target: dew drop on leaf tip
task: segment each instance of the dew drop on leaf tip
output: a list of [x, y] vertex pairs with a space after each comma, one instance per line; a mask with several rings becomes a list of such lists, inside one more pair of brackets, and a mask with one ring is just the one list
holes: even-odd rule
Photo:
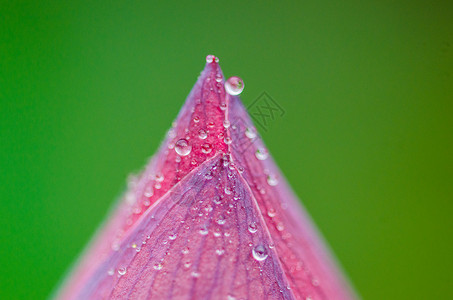
[[211, 63], [215, 61], [217, 63], [219, 62], [219, 58], [214, 55], [207, 55], [206, 60], [207, 63]]

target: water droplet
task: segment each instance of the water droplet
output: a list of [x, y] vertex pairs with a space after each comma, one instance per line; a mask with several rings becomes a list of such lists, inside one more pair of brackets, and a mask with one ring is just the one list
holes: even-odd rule
[[112, 268], [108, 270], [108, 275], [111, 276], [114, 274], [114, 269]]
[[207, 137], [207, 133], [204, 129], [200, 129], [198, 132], [198, 135], [200, 139], [206, 139]]
[[176, 233], [174, 234], [170, 234], [169, 237], [170, 240], [175, 240], [177, 238], [177, 234]]
[[167, 134], [168, 134], [169, 139], [170, 138], [174, 138], [176, 135], [176, 133], [174, 129], [170, 129]]
[[276, 213], [275, 209], [271, 208], [267, 211], [268, 216], [272, 218], [275, 217]]
[[267, 252], [265, 247], [261, 245], [259, 245], [252, 249], [252, 254], [254, 258], [258, 261], [262, 261], [266, 259], [268, 256]]
[[201, 146], [202, 150], [203, 153], [208, 154], [212, 151], [213, 147], [212, 144], [208, 143], [206, 143]]
[[183, 156], [187, 156], [191, 151], [192, 147], [186, 139], [179, 139], [175, 144], [175, 150], [178, 155]]
[[283, 223], [278, 223], [276, 226], [277, 230], [279, 231], [283, 231], [285, 227], [284, 227]]
[[258, 148], [255, 154], [255, 155], [259, 160], [263, 160], [267, 159], [269, 154], [268, 153], [267, 149], [263, 148]]
[[186, 247], [182, 249], [181, 251], [182, 255], [183, 253], [184, 255], [189, 253], [189, 249], [190, 248]]
[[224, 140], [225, 144], [229, 145], [230, 144], [232, 143], [232, 139], [229, 137], [225, 137]]
[[217, 220], [217, 222], [220, 226], [221, 225], [225, 224], [226, 220], [224, 216], [222, 215], [220, 215]]
[[125, 267], [120, 267], [118, 270], [118, 274], [121, 276], [126, 274], [127, 270]]
[[194, 116], [193, 120], [196, 124], [197, 123], [200, 121], [200, 118], [197, 116]]
[[155, 180], [158, 182], [162, 182], [164, 180], [164, 176], [161, 174], [159, 173], [155, 175]]
[[221, 74], [216, 74], [215, 78], [216, 76], [215, 80], [218, 82], [221, 82], [223, 77], [222, 76]]
[[228, 94], [233, 95], [237, 95], [241, 94], [244, 89], [244, 84], [243, 80], [239, 77], [235, 76], [231, 77], [225, 82], [225, 89]]
[[278, 180], [276, 176], [272, 174], [269, 174], [267, 177], [267, 183], [271, 186], [276, 186], [278, 184]]
[[225, 194], [230, 195], [232, 193], [232, 189], [230, 187], [226, 187], [224, 188]]
[[213, 198], [213, 202], [218, 205], [219, 203], [220, 205], [221, 201], [220, 197], [216, 196]]
[[207, 123], [207, 126], [211, 128], [213, 128], [215, 126], [214, 122], [211, 121]]
[[213, 177], [212, 172], [207, 172], [209, 173], [206, 173], [204, 177], [206, 178], [204, 179], [211, 180]]
[[195, 271], [194, 270], [191, 274], [192, 277], [197, 278], [200, 276], [200, 273], [199, 273]]
[[152, 267], [156, 270], [161, 270], [163, 267], [161, 263], [157, 263]]
[[206, 60], [207, 63], [211, 63], [215, 60], [217, 61], [215, 56], [213, 55], [207, 55]]
[[221, 249], [216, 249], [216, 254], [220, 256], [224, 254], [225, 250]]
[[250, 233], [254, 233], [256, 232], [258, 227], [256, 223], [257, 222], [253, 222], [249, 224], [248, 229]]
[[227, 107], [227, 104], [223, 102], [219, 105], [219, 106], [222, 111], [225, 111]]
[[224, 128], [229, 128], [230, 126], [231, 125], [229, 120], [224, 120], [223, 123]]
[[256, 138], [257, 135], [256, 130], [256, 129], [251, 127], [247, 127], [245, 131], [245, 135], [250, 139], [252, 139]]
[[154, 192], [152, 186], [148, 186], [145, 188], [144, 195], [144, 196], [149, 198], [153, 196]]
[[113, 242], [111, 246], [112, 250], [114, 251], [118, 251], [120, 248], [120, 244], [117, 242]]
[[207, 235], [208, 233], [208, 229], [205, 227], [204, 227], [200, 229], [199, 232], [201, 235]]

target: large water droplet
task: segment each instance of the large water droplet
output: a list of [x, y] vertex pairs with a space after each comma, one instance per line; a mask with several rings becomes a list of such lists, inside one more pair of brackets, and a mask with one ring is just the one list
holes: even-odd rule
[[192, 147], [186, 139], [179, 139], [175, 144], [175, 150], [178, 155], [182, 156], [186, 156], [191, 152], [192, 148]]
[[261, 245], [259, 245], [252, 249], [252, 254], [254, 258], [258, 261], [262, 261], [265, 260], [268, 256], [267, 252], [265, 247]]
[[241, 94], [244, 89], [244, 84], [243, 80], [239, 77], [235, 76], [231, 77], [225, 82], [225, 89], [228, 94], [233, 95], [237, 95]]
[[268, 149], [263, 148], [260, 148], [256, 151], [255, 155], [259, 160], [263, 160], [267, 159], [267, 158], [269, 154], [267, 150]]

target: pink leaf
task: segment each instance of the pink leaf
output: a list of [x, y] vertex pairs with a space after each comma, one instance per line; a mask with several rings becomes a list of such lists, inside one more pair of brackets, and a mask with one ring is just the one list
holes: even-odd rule
[[98, 234], [57, 296], [62, 299], [321, 299], [353, 299], [354, 295], [339, 271], [309, 219], [265, 148], [237, 94], [243, 90], [243, 83], [237, 76], [225, 83], [217, 58], [208, 55], [207, 64], [160, 149], [140, 175], [130, 180], [128, 191], [110, 219]]

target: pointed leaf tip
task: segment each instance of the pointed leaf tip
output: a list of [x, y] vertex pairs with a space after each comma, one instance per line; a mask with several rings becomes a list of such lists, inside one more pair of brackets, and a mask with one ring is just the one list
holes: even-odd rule
[[269, 154], [236, 92], [243, 87], [243, 81], [235, 76], [225, 82], [217, 57], [208, 54], [205, 66], [162, 145], [141, 174], [130, 179], [128, 190], [123, 199], [100, 233], [96, 237], [78, 265], [56, 297], [63, 299], [202, 299], [355, 299], [353, 294], [308, 217]]

